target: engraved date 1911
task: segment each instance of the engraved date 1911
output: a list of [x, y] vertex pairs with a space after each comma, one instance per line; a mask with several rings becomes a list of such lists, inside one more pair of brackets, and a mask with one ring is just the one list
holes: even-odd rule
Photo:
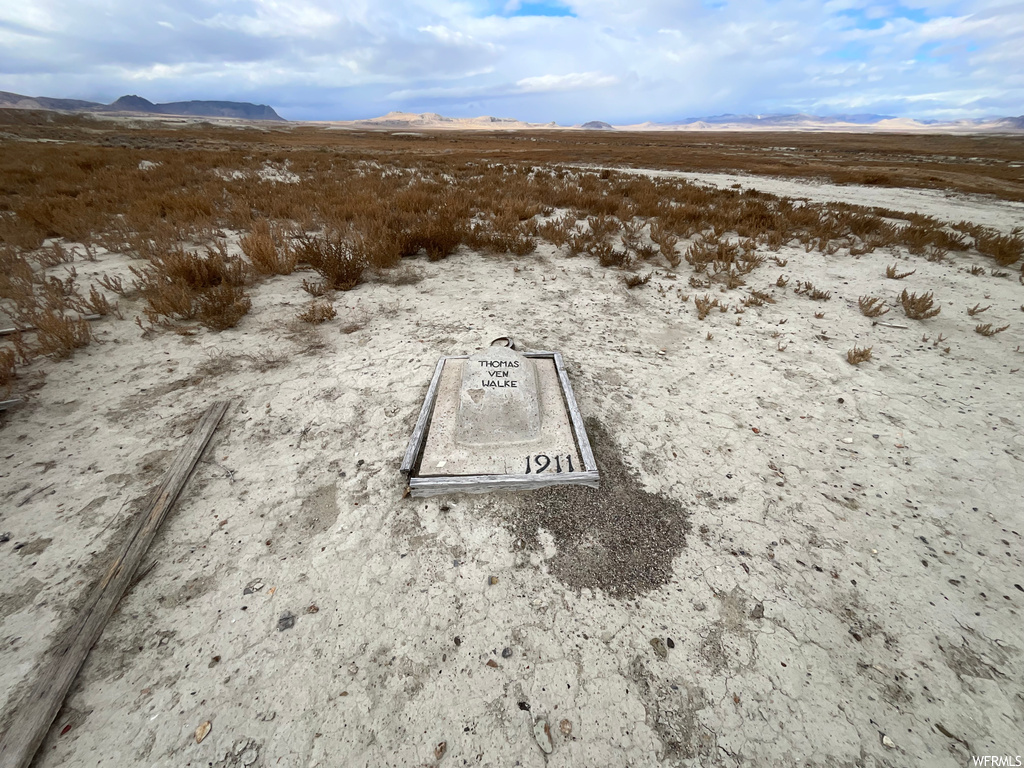
[[[552, 458], [545, 454], [537, 454], [536, 456], [526, 456], [526, 469], [525, 474], [529, 474], [534, 473], [539, 474], [549, 470], [552, 465]], [[554, 456], [554, 472], [559, 473], [565, 471], [570, 472], [574, 471], [571, 455], [565, 455], [568, 469], [564, 470], [561, 461], [562, 456]]]

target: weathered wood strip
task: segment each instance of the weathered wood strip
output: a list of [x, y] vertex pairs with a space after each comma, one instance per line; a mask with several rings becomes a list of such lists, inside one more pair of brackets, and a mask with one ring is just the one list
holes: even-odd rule
[[581, 485], [594, 488], [599, 488], [599, 473], [595, 471], [555, 473], [539, 475], [489, 475], [412, 478], [408, 482], [412, 497], [424, 497], [448, 493], [481, 493], [497, 491], [534, 490], [555, 485]]
[[0, 768], [27, 768], [58, 712], [70, 687], [90, 650], [102, 633], [106, 624], [131, 582], [133, 576], [167, 514], [182, 490], [228, 407], [228, 401], [218, 401], [208, 409], [185, 445], [181, 448], [159, 487], [154, 491], [147, 509], [139, 518], [126, 543], [84, 605], [75, 624], [62, 643], [53, 653], [30, 694], [17, 711], [10, 727], [0, 743]]

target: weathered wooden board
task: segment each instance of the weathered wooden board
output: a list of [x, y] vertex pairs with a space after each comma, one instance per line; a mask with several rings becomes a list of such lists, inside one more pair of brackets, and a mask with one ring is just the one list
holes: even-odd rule
[[90, 650], [102, 633], [107, 622], [132, 581], [133, 576], [161, 524], [185, 485], [227, 408], [228, 401], [218, 401], [208, 409], [186, 444], [181, 448], [159, 487], [154, 491], [148, 507], [138, 520], [123, 548], [86, 601], [75, 624], [62, 643], [50, 656], [49, 664], [41, 670], [39, 679], [27, 698], [21, 705], [0, 744], [0, 768], [27, 768], [59, 710], [70, 687]]

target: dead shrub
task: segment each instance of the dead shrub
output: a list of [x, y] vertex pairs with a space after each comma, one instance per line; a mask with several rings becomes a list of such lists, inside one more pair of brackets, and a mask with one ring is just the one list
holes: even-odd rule
[[678, 238], [664, 228], [659, 220], [651, 225], [651, 240], [657, 245], [662, 255], [673, 268], [678, 267], [681, 262], [681, 257], [676, 251], [676, 246], [678, 242]]
[[39, 250], [34, 256], [39, 265], [44, 268], [50, 268], [65, 263], [69, 263], [74, 261], [75, 255], [74, 251], [69, 250], [65, 250], [60, 242], [55, 241], [51, 243], [50, 247]]
[[537, 230], [539, 236], [550, 242], [557, 247], [561, 247], [567, 243], [570, 236], [575, 232], [575, 219], [571, 215], [567, 214], [558, 219], [555, 219], [539, 224]]
[[986, 337], [990, 337], [1009, 329], [1009, 324], [996, 328], [990, 323], [985, 324], [979, 324], [974, 328], [975, 332]]
[[297, 315], [298, 319], [308, 323], [316, 325], [333, 319], [337, 316], [337, 312], [332, 304], [325, 302], [313, 302], [307, 309]]
[[425, 251], [430, 261], [438, 261], [452, 254], [463, 243], [466, 238], [467, 231], [465, 223], [457, 218], [455, 212], [449, 213], [445, 212], [436, 216], [432, 216], [421, 222], [417, 228], [407, 234], [407, 244], [405, 250], [417, 252], [421, 249]]
[[475, 224], [469, 229], [466, 239], [466, 244], [472, 249], [494, 253], [509, 253], [519, 256], [523, 256], [533, 252], [536, 248], [536, 240], [527, 233], [526, 228], [522, 223], [516, 222], [510, 226], [505, 224], [499, 219], [493, 219], [489, 222]]
[[698, 314], [698, 319], [703, 320], [708, 316], [713, 308], [717, 307], [721, 309], [721, 304], [717, 298], [713, 299], [708, 293], [703, 296], [694, 296], [694, 301]]
[[116, 302], [112, 306], [106, 296], [97, 290], [95, 285], [90, 285], [90, 292], [88, 297], [80, 299], [78, 306], [79, 311], [86, 314], [105, 316], [112, 314], [120, 319], [123, 319]]
[[614, 234], [618, 233], [622, 225], [618, 219], [610, 215], [602, 215], [590, 216], [587, 220], [591, 233], [597, 238], [604, 238]]
[[809, 281], [801, 281], [793, 291], [799, 295], [804, 295], [813, 300], [826, 301], [831, 300], [831, 295], [830, 291], [823, 291], [817, 288]]
[[32, 324], [36, 330], [35, 354], [52, 356], [55, 360], [69, 357], [75, 349], [87, 346], [91, 338], [91, 333], [87, 320], [68, 317], [62, 313], [48, 309], [37, 312], [32, 319]]
[[16, 353], [10, 349], [0, 349], [0, 399], [6, 399], [10, 394], [16, 375]]
[[886, 278], [899, 280], [915, 274], [916, 270], [912, 270], [907, 272], [899, 272], [896, 264], [886, 266]]
[[942, 307], [934, 306], [934, 300], [933, 293], [929, 292], [919, 296], [915, 293], [909, 293], [905, 288], [899, 297], [905, 313], [908, 318], [921, 320], [928, 319], [937, 315], [940, 313]]
[[311, 281], [303, 279], [301, 287], [304, 291], [315, 297], [321, 297], [327, 294], [330, 290], [325, 281]]
[[240, 239], [240, 247], [257, 273], [263, 275], [283, 275], [290, 274], [294, 271], [296, 264], [296, 256], [292, 248], [285, 243], [279, 243], [280, 238], [275, 238], [270, 226], [266, 219], [257, 219], [253, 225], [252, 231]]
[[352, 244], [336, 233], [328, 235], [303, 235], [298, 238], [296, 248], [298, 260], [308, 264], [323, 277], [326, 288], [347, 291], [355, 287], [361, 282], [364, 271], [367, 265], [364, 257], [354, 249]]
[[155, 256], [147, 268], [131, 267], [136, 286], [148, 304], [147, 315], [152, 323], [160, 317], [182, 320], [197, 318], [210, 329], [221, 330], [234, 326], [252, 305], [243, 288], [249, 281], [249, 266], [239, 258], [228, 256], [223, 245], [207, 248], [204, 255], [178, 248]]
[[745, 307], [758, 307], [769, 303], [773, 304], [776, 303], [774, 298], [769, 293], [755, 289], [750, 291], [750, 295], [745, 298], [741, 304]]
[[968, 308], [967, 311], [968, 315], [972, 317], [976, 315], [984, 312], [991, 308], [991, 304], [981, 308], [980, 302], [972, 307]]
[[1010, 266], [1024, 255], [1024, 237], [1017, 235], [1003, 235], [987, 230], [983, 230], [976, 235], [976, 246], [978, 251], [993, 258], [1002, 266]]
[[869, 361], [872, 357], [872, 351], [873, 347], [860, 348], [856, 346], [847, 352], [847, 360], [852, 365], [858, 365], [863, 362]]
[[862, 314], [868, 317], [878, 317], [883, 315], [891, 310], [884, 305], [884, 301], [881, 298], [869, 296], [861, 296], [858, 300], [859, 307]]
[[605, 241], [599, 241], [591, 244], [588, 250], [589, 254], [598, 258], [599, 264], [604, 267], [609, 267], [627, 268], [631, 263], [628, 253], [624, 251], [617, 250], [609, 243]]
[[102, 275], [98, 279], [100, 286], [123, 297], [127, 297], [129, 290], [123, 284], [123, 279], [119, 276]]
[[588, 252], [591, 247], [596, 244], [596, 240], [590, 232], [577, 231], [573, 230], [568, 236], [566, 242], [570, 256], [576, 256], [582, 253]]
[[627, 288], [630, 289], [647, 284], [652, 276], [653, 272], [649, 272], [645, 275], [635, 274], [624, 276], [624, 282]]
[[196, 317], [204, 325], [213, 330], [224, 330], [235, 326], [248, 311], [251, 307], [251, 301], [241, 286], [226, 284], [221, 284], [210, 288], [200, 294], [196, 301]]

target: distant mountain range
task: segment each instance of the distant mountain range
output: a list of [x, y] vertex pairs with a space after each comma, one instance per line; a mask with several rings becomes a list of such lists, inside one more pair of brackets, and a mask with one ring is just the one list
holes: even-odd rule
[[594, 120], [571, 126], [562, 126], [555, 123], [530, 123], [511, 118], [480, 117], [472, 118], [454, 118], [432, 113], [392, 112], [380, 117], [348, 121], [331, 121], [330, 125], [352, 129], [447, 130], [516, 130], [539, 129], [583, 130], [608, 132], [615, 131], [789, 131], [822, 132], [1017, 133], [1024, 132], [1024, 116], [950, 121], [930, 121], [871, 114], [858, 114], [823, 116], [800, 114], [762, 115], [721, 115], [687, 119], [666, 123], [647, 122], [636, 124], [614, 125], [604, 121]]
[[687, 119], [667, 124], [649, 123], [617, 127], [626, 130], [725, 130], [868, 131], [954, 132], [1015, 132], [1024, 130], [1024, 116], [1014, 117], [996, 117], [942, 121], [938, 120], [922, 120], [875, 114], [846, 114], [821, 116], [798, 114], [748, 115], [728, 114]]
[[[369, 130], [525, 130], [662, 131], [771, 131], [949, 133], [1024, 133], [1024, 116], [954, 120], [950, 121], [920, 120], [876, 114], [846, 114], [823, 116], [800, 114], [728, 114], [691, 118], [670, 122], [615, 125], [597, 119], [568, 127], [553, 123], [531, 123], [512, 118], [485, 116], [470, 118], [453, 118], [434, 113], [391, 112], [380, 117], [343, 121], [314, 121], [319, 124], [342, 128]], [[284, 121], [271, 106], [231, 101], [187, 101], [156, 104], [136, 95], [124, 96], [107, 105], [89, 101], [43, 97], [31, 97], [0, 91], [0, 108], [55, 110], [77, 112], [180, 116]]]
[[0, 108], [56, 110], [60, 111], [102, 113], [123, 113], [226, 118], [249, 120], [283, 120], [271, 106], [229, 101], [188, 101], [156, 104], [136, 95], [123, 96], [108, 105], [89, 101], [43, 97], [31, 97], [8, 92], [0, 91]]

